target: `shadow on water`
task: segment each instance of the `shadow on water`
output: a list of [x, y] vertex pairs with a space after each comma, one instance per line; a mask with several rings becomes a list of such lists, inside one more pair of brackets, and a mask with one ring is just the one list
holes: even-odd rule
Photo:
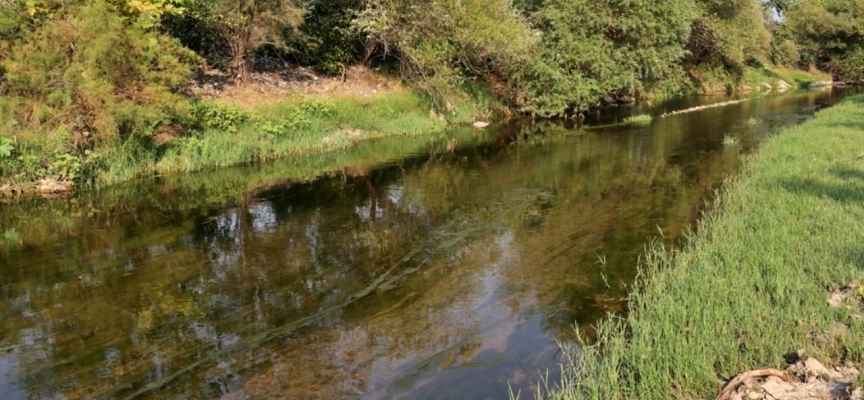
[[[733, 106], [656, 119], [647, 124], [578, 129], [555, 123], [522, 121], [487, 132], [467, 130], [436, 138], [409, 138], [364, 144], [347, 159], [334, 155], [145, 182], [72, 198], [8, 204], [0, 213], [0, 391], [10, 398], [46, 397], [91, 398], [97, 397], [210, 398], [503, 398], [509, 387], [529, 392], [546, 370], [554, 382], [558, 369], [558, 340], [573, 340], [573, 321], [585, 328], [611, 313], [620, 313], [646, 239], [661, 234], [670, 245], [696, 220], [707, 196], [741, 165], [740, 157], [777, 129], [807, 119], [820, 103], [832, 103], [844, 95], [840, 92], [803, 92], [758, 99]], [[718, 100], [701, 97], [651, 109], [612, 110], [598, 116], [597, 125], [618, 121], [630, 113], [659, 113]], [[836, 171], [848, 179], [861, 179], [860, 171]], [[736, 147], [721, 144], [726, 134], [739, 138]], [[311, 181], [323, 169], [331, 172]]]

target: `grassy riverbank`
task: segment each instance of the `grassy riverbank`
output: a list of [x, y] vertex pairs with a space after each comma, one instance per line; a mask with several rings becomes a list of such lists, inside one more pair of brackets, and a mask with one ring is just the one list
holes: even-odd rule
[[387, 137], [437, 134], [453, 125], [470, 123], [479, 105], [467, 100], [450, 114], [430, 117], [430, 103], [426, 98], [408, 89], [398, 89], [367, 98], [354, 96], [328, 98], [316, 96], [303, 96], [256, 108], [250, 111], [240, 111], [218, 103], [210, 103], [214, 113], [236, 114], [235, 120], [206, 126], [196, 134], [174, 139], [165, 145], [162, 150], [147, 157], [145, 165], [134, 165], [137, 158], [123, 157], [130, 162], [106, 163], [106, 168], [96, 180], [100, 183], [111, 184], [150, 172], [162, 174], [193, 171], [254, 163], [278, 159], [349, 150], [360, 142]]
[[64, 130], [47, 133], [20, 132], [10, 144], [10, 154], [0, 158], [0, 191], [6, 194], [39, 191], [39, 181], [45, 179], [55, 183], [47, 188], [61, 190], [75, 186], [106, 186], [145, 176], [199, 171], [207, 169], [250, 164], [290, 157], [299, 157], [332, 152], [347, 152], [361, 142], [388, 137], [438, 134], [453, 126], [470, 123], [480, 116], [488, 118], [494, 101], [482, 93], [466, 94], [461, 101], [450, 105], [450, 110], [430, 114], [431, 104], [426, 97], [408, 88], [394, 87], [371, 94], [302, 94], [289, 96], [254, 107], [241, 107], [225, 100], [200, 101], [191, 105], [186, 126], [191, 127], [184, 130], [158, 129], [149, 135], [130, 135], [126, 137], [99, 141], [81, 157], [73, 154], [83, 153], [73, 145], [76, 139]]
[[801, 349], [828, 364], [844, 362], [861, 363], [864, 356], [864, 310], [860, 294], [845, 307], [831, 307], [826, 300], [829, 291], [864, 277], [864, 145], [864, 96], [856, 96], [818, 114], [817, 118], [769, 139], [747, 165], [744, 172], [719, 195], [713, 211], [703, 219], [699, 229], [679, 252], [652, 247], [644, 265], [644, 278], [631, 298], [630, 313], [624, 318], [613, 318], [599, 325], [599, 344], [584, 348], [562, 381], [565, 387], [549, 396], [558, 399], [624, 399], [715, 398], [725, 381], [743, 372], [764, 367], [782, 368], [786, 363], [785, 357]]

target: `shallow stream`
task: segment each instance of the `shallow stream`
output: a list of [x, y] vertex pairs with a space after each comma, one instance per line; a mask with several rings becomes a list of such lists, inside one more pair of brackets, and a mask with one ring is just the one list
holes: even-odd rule
[[587, 332], [600, 318], [626, 310], [624, 298], [635, 277], [639, 255], [652, 237], [674, 245], [697, 219], [716, 189], [741, 168], [743, 155], [783, 127], [811, 118], [815, 110], [856, 91], [851, 88], [769, 95], [737, 104], [630, 124], [618, 124], [629, 115], [647, 113], [654, 115], [729, 99], [697, 96], [645, 109], [622, 108], [601, 113], [580, 128], [570, 123], [520, 121], [482, 131], [464, 129], [439, 137], [414, 137], [363, 143], [349, 156], [335, 154], [130, 184], [67, 199], [33, 200], [0, 205], [0, 399], [87, 398], [489, 399], [507, 398], [508, 390], [529, 392], [546, 376], [555, 383], [561, 356], [556, 341], [573, 341], [575, 321]]

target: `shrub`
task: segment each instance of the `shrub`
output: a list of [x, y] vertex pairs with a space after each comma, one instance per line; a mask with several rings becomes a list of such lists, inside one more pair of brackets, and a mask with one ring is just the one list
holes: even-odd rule
[[149, 135], [155, 126], [180, 119], [189, 103], [177, 91], [191, 75], [190, 65], [196, 57], [171, 39], [147, 29], [143, 19], [128, 20], [117, 14], [104, 0], [63, 7], [56, 11], [32, 33], [12, 43], [8, 57], [0, 61], [6, 77], [0, 84], [0, 91], [5, 95], [13, 118], [21, 125], [37, 130], [50, 131], [59, 126], [66, 126], [84, 136]]
[[205, 101], [194, 104], [190, 113], [190, 120], [189, 124], [192, 129], [201, 131], [211, 129], [235, 133], [240, 125], [249, 120], [249, 115], [238, 108], [214, 102]]

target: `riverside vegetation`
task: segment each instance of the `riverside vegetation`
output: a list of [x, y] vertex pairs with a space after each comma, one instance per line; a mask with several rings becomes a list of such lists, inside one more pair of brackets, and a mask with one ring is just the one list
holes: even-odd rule
[[[715, 398], [725, 380], [747, 371], [765, 367], [782, 368], [799, 352], [841, 366], [846, 363], [860, 364], [864, 355], [864, 342], [858, 334], [864, 326], [864, 295], [857, 283], [863, 278], [861, 243], [864, 238], [864, 146], [864, 96], [856, 96], [817, 114], [817, 118], [767, 140], [757, 155], [750, 159], [741, 177], [734, 179], [718, 197], [715, 206], [681, 250], [668, 250], [659, 245], [649, 246], [638, 289], [631, 294], [629, 314], [623, 318], [613, 318], [599, 325], [597, 345], [583, 347], [566, 372], [561, 390], [549, 394], [553, 399], [618, 399]], [[848, 284], [850, 288], [840, 301], [827, 301]]]
[[[607, 95], [632, 97], [665, 96], [697, 90], [728, 90], [783, 79], [797, 85], [834, 77], [860, 81], [864, 56], [864, 14], [861, 3], [849, 0], [807, 1], [777, 0], [764, 4], [758, 0], [661, 2], [656, 0], [610, 1], [518, 0], [415, 1], [397, 0], [250, 0], [240, 1], [214, 0], [0, 0], [0, 175], [7, 191], [44, 179], [65, 185], [99, 186], [151, 174], [254, 162], [285, 156], [343, 149], [361, 138], [442, 130], [444, 125], [489, 117], [490, 110], [503, 108], [538, 116], [570, 115], [595, 105]], [[409, 89], [369, 99], [293, 99], [264, 110], [241, 111], [226, 103], [204, 101], [189, 90], [191, 83], [213, 67], [233, 75], [238, 85], [248, 83], [256, 70], [268, 67], [278, 73], [285, 63], [308, 66], [323, 74], [343, 75], [350, 65], [363, 64], [407, 82]], [[447, 121], [426, 121], [430, 107]], [[768, 15], [775, 11], [785, 16], [781, 23]]]

